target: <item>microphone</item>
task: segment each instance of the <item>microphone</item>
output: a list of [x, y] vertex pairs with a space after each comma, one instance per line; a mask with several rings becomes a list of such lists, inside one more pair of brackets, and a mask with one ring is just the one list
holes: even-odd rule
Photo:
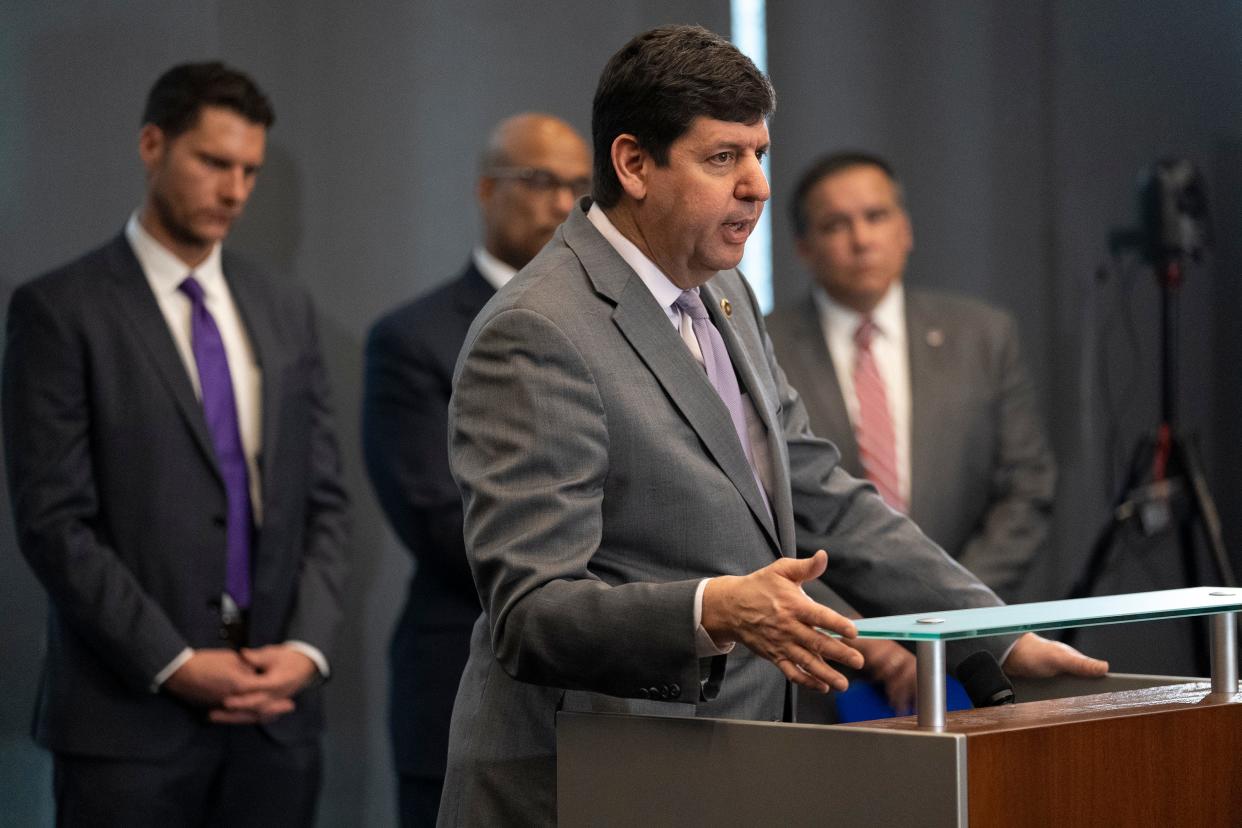
[[1003, 672], [997, 659], [989, 651], [978, 651], [965, 658], [956, 669], [955, 673], [975, 708], [996, 706], [1015, 703], [1015, 696], [1013, 686]]

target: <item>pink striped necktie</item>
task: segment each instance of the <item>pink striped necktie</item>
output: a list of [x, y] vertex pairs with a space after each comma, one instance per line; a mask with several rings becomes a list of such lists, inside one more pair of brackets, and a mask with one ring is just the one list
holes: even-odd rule
[[895, 429], [887, 397], [885, 385], [871, 350], [871, 344], [878, 327], [866, 316], [859, 325], [854, 336], [856, 347], [853, 381], [859, 405], [857, 420], [854, 425], [862, 465], [868, 479], [874, 483], [884, 501], [897, 511], [906, 512], [906, 504], [901, 494], [897, 466]]

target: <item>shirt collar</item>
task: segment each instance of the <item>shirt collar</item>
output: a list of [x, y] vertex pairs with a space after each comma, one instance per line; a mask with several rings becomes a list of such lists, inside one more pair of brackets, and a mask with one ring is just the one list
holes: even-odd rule
[[195, 268], [190, 268], [149, 233], [142, 225], [135, 210], [125, 227], [125, 235], [152, 287], [158, 293], [175, 293], [184, 279], [192, 272], [207, 293], [217, 290], [224, 283], [221, 262], [221, 243], [216, 243], [206, 259]]
[[681, 288], [676, 285], [631, 241], [620, 232], [596, 203], [592, 203], [587, 215], [588, 219], [641, 279], [667, 314], [671, 313], [670, 309], [683, 292]]
[[516, 275], [517, 270], [511, 266], [500, 260], [481, 246], [476, 246], [472, 252], [473, 262], [484, 278], [495, 290], [499, 290]]
[[[870, 315], [879, 335], [896, 342], [903, 340], [905, 336], [904, 290], [902, 281], [896, 281], [872, 311]], [[851, 338], [864, 316], [858, 312], [833, 300], [821, 286], [817, 284], [812, 288], [812, 295], [820, 315], [821, 320], [829, 330], [846, 331]]]

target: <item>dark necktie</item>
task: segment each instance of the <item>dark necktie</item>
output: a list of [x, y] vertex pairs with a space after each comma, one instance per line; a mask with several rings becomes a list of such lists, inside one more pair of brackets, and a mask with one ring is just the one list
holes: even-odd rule
[[250, 570], [250, 550], [253, 521], [246, 458], [240, 435], [235, 397], [227, 357], [219, 330], [205, 304], [203, 288], [191, 273], [178, 287], [192, 302], [191, 325], [192, 348], [198, 371], [204, 412], [226, 491], [227, 509], [226, 593], [240, 609], [248, 609], [251, 599]]

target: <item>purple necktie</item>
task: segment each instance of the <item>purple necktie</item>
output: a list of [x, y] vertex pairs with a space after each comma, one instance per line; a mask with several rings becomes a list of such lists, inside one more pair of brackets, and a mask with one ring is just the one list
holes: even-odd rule
[[227, 507], [226, 537], [227, 541], [225, 591], [239, 609], [247, 609], [250, 604], [250, 549], [253, 520], [246, 458], [240, 435], [235, 397], [225, 349], [218, 327], [205, 304], [203, 288], [191, 274], [178, 287], [192, 302], [191, 325], [192, 349], [197, 366], [204, 412], [226, 491]]
[[691, 319], [693, 331], [703, 358], [704, 367], [709, 380], [728, 410], [742, 448], [766, 507], [766, 494], [755, 467], [738, 381], [724, 342], [718, 330], [711, 321], [706, 308], [697, 292], [688, 290], [682, 292], [674, 304]]

